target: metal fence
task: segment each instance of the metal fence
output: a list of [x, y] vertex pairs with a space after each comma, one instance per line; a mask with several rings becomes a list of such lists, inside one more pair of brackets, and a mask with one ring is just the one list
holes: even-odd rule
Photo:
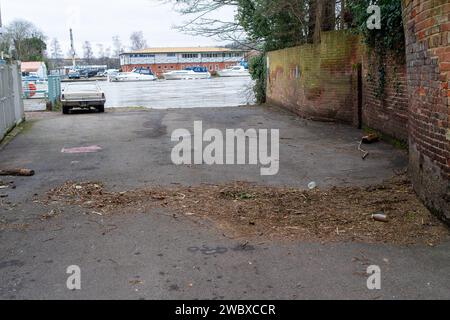
[[60, 100], [61, 92], [61, 78], [60, 76], [50, 75], [48, 78], [48, 99], [51, 103], [53, 107], [54, 107], [56, 103]]
[[50, 102], [53, 110], [59, 100], [60, 102], [61, 90], [61, 77], [57, 75], [50, 75], [47, 80], [24, 80], [22, 83], [23, 91], [23, 99], [34, 99], [43, 101]]
[[11, 64], [0, 64], [0, 141], [7, 134], [9, 130], [24, 119], [24, 108], [22, 98], [22, 88], [20, 71], [20, 67], [16, 62]]

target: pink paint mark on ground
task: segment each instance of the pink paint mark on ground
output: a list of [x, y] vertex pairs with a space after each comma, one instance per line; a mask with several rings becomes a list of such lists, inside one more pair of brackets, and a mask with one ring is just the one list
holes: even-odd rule
[[100, 146], [96, 145], [92, 146], [83, 147], [69, 148], [63, 148], [61, 152], [64, 153], [70, 154], [89, 153], [94, 153], [102, 150], [102, 148]]

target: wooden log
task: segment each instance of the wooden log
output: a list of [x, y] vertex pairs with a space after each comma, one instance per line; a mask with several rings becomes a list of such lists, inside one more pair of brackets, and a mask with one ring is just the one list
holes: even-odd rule
[[9, 169], [1, 170], [0, 168], [0, 176], [34, 176], [35, 172], [34, 170], [27, 169], [23, 169], [17, 168], [19, 169]]

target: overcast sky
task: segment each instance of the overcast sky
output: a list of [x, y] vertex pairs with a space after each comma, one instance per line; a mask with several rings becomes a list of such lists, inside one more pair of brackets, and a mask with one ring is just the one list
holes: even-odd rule
[[[97, 48], [96, 44], [102, 43], [105, 48], [111, 46], [113, 35], [119, 35], [124, 45], [128, 47], [130, 34], [134, 31], [143, 31], [149, 47], [181, 46], [202, 46], [224, 44], [214, 39], [202, 37], [194, 37], [183, 34], [173, 29], [173, 25], [178, 25], [187, 19], [174, 11], [171, 5], [158, 0], [12, 0], [0, 0], [3, 22], [4, 26], [16, 18], [29, 20], [44, 32], [49, 42], [56, 37], [61, 43], [63, 54], [66, 55], [70, 48], [69, 31], [70, 26], [74, 29], [74, 34], [77, 54], [82, 56], [82, 42], [90, 41], [95, 51]], [[214, 14], [230, 21], [234, 17], [233, 8], [228, 8]]]

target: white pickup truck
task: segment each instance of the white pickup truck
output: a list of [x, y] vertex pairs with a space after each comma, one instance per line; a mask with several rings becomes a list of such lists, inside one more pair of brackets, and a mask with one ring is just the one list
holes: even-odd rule
[[100, 112], [104, 112], [104, 106], [106, 101], [105, 94], [97, 84], [89, 83], [68, 83], [62, 92], [61, 99], [62, 104], [63, 114], [68, 114], [72, 108], [80, 108], [89, 109], [92, 107], [96, 108]]

